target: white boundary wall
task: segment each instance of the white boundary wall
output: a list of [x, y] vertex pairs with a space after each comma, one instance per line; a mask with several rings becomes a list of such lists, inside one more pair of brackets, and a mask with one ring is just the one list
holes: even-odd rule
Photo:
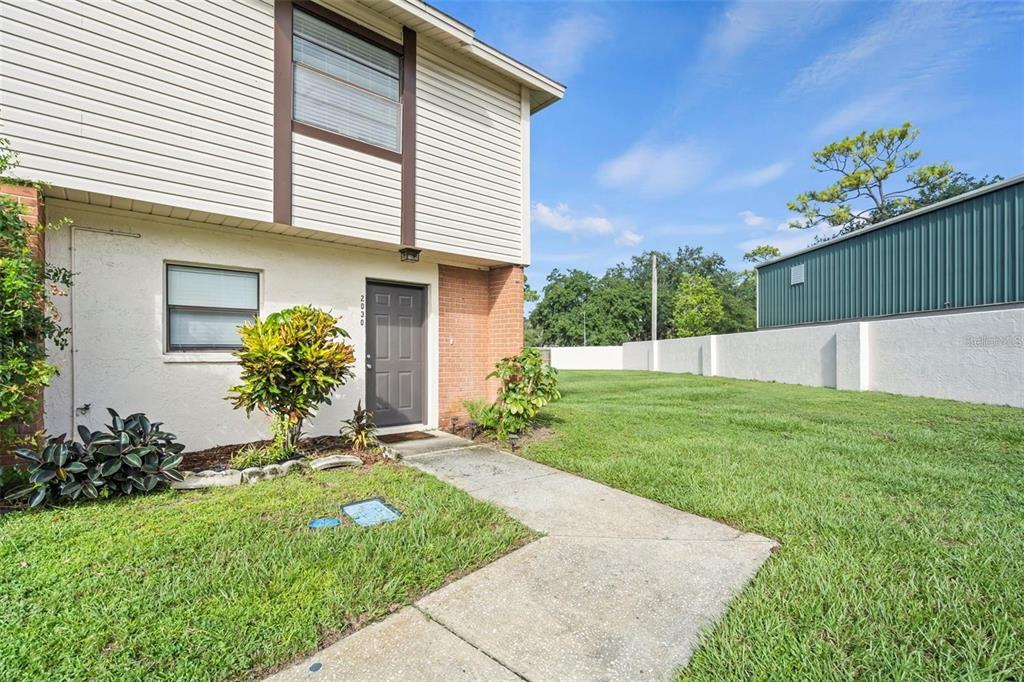
[[551, 366], [562, 369], [623, 369], [623, 346], [587, 346], [585, 347], [549, 347]]
[[872, 390], [901, 394], [1024, 407], [1024, 307], [1014, 307], [971, 312], [953, 313], [763, 330], [753, 332], [658, 341], [658, 367], [652, 367], [652, 341], [623, 344], [620, 357], [605, 348], [551, 348], [552, 364], [555, 368], [653, 370], [819, 386], [850, 390]]

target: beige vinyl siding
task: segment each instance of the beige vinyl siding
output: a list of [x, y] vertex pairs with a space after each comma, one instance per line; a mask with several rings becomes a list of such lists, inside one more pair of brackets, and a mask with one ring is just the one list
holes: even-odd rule
[[397, 244], [400, 240], [401, 188], [400, 164], [297, 133], [293, 137], [293, 184], [292, 221], [295, 226], [349, 236]]
[[440, 55], [440, 51], [421, 45], [417, 55], [417, 203], [416, 242], [419, 247], [518, 263], [522, 258], [522, 128], [520, 90], [518, 85], [484, 77]]
[[3, 2], [0, 14], [0, 131], [20, 154], [19, 175], [65, 187], [257, 220], [272, 219], [273, 38], [273, 4], [267, 0], [231, 0], [197, 3], [180, 0], [130, 0], [65, 2], [61, 0], [16, 0]]

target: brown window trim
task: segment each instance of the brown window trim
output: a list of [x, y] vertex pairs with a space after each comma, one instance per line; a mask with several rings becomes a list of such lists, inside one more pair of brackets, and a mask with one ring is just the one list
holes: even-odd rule
[[312, 14], [325, 21], [332, 24], [345, 31], [356, 35], [383, 48], [396, 54], [401, 57], [404, 51], [402, 44], [379, 34], [357, 23], [337, 14], [331, 10], [310, 0], [292, 0], [293, 6]]
[[[274, 54], [275, 73], [274, 112], [274, 146], [273, 219], [276, 223], [291, 224], [292, 192], [292, 134], [298, 133], [400, 164], [401, 168], [401, 245], [415, 246], [416, 72], [416, 31], [403, 26], [403, 43], [398, 43], [309, 0], [275, 0], [275, 31]], [[396, 152], [292, 119], [293, 97], [293, 7], [301, 9], [400, 56], [401, 150]]]
[[274, 63], [274, 114], [273, 185], [273, 222], [291, 225], [292, 183], [292, 143], [291, 120], [293, 89], [292, 55], [293, 49], [293, 10], [291, 0], [275, 0]]
[[403, 159], [402, 153], [393, 151], [365, 142], [295, 120], [292, 120], [291, 131], [330, 143], [349, 148], [373, 156], [397, 163], [401, 163]]
[[401, 65], [401, 80], [400, 101], [402, 106], [401, 119], [401, 146], [403, 154], [401, 160], [401, 203], [400, 216], [401, 232], [400, 241], [403, 246], [415, 246], [416, 182], [416, 70], [417, 33], [408, 27], [403, 27], [403, 42], [405, 50]]

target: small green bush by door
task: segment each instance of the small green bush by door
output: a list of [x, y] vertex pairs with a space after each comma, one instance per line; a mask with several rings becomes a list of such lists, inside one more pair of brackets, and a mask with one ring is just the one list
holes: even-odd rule
[[353, 347], [343, 340], [350, 337], [331, 313], [309, 306], [295, 306], [240, 326], [243, 348], [234, 354], [240, 359], [242, 383], [231, 388], [228, 397], [236, 409], [243, 408], [248, 416], [257, 409], [271, 416], [286, 419], [289, 425], [285, 447], [292, 452], [297, 446], [304, 420], [314, 415], [321, 404], [330, 404], [330, 394], [353, 376], [355, 357]]
[[538, 412], [546, 405], [561, 398], [557, 386], [557, 370], [544, 363], [541, 352], [535, 348], [525, 348], [517, 355], [500, 360], [488, 378], [497, 378], [500, 382], [497, 401], [492, 404], [468, 401], [465, 406], [470, 415], [483, 431], [492, 433], [501, 440], [506, 440], [510, 434], [519, 433], [531, 425]]
[[10, 500], [27, 499], [32, 507], [62, 499], [74, 501], [82, 497], [94, 499], [102, 495], [127, 495], [137, 492], [149, 492], [170, 481], [179, 481], [183, 478], [179, 470], [185, 445], [175, 442], [175, 435], [161, 430], [161, 422], [152, 422], [141, 412], [122, 418], [113, 409], [107, 409], [113, 419], [107, 430], [90, 432], [85, 426], [79, 425], [80, 443], [67, 440], [65, 435], [49, 438], [41, 450], [19, 449], [15, 455], [30, 464], [28, 485], [15, 489], [6, 498]]

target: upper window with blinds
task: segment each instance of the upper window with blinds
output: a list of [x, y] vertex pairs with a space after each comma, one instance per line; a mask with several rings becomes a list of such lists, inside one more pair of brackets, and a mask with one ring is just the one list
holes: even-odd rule
[[294, 12], [293, 31], [294, 92], [293, 103], [293, 118], [297, 121], [396, 152], [400, 152], [400, 56], [394, 53], [297, 8]]

